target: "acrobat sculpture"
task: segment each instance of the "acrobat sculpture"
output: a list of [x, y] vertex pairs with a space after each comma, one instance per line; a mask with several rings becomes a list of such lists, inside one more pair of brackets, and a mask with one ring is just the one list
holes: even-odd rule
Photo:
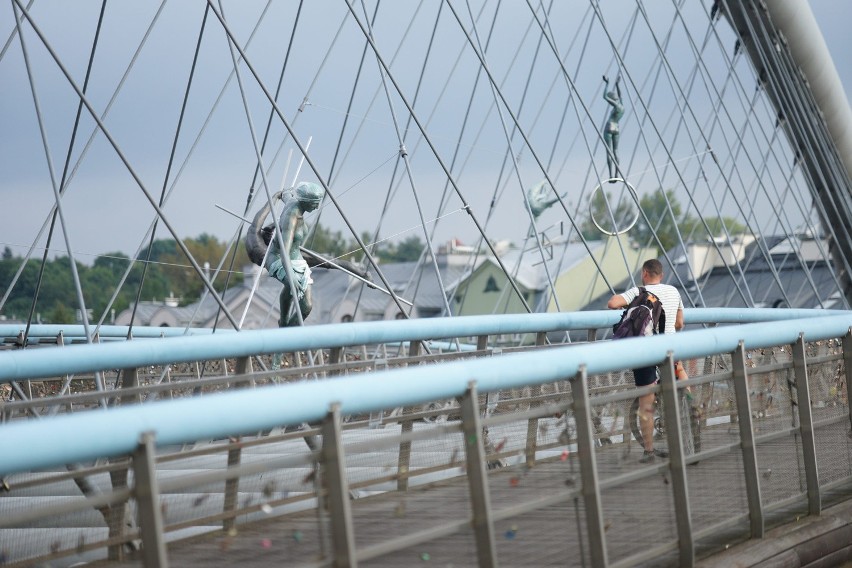
[[[313, 252], [301, 247], [307, 235], [304, 215], [317, 209], [322, 202], [325, 192], [322, 186], [315, 183], [300, 182], [293, 191], [275, 193], [273, 197], [283, 199], [284, 205], [277, 224], [282, 234], [280, 240], [274, 235], [275, 225], [262, 226], [270, 211], [269, 203], [254, 216], [245, 240], [246, 250], [251, 261], [259, 266], [264, 266], [271, 276], [282, 282], [283, 286], [279, 296], [280, 310], [279, 327], [299, 326], [300, 321], [308, 317], [312, 308], [311, 279], [311, 267], [337, 268], [354, 274], [369, 281], [367, 272], [353, 263], [340, 260], [330, 261]], [[293, 311], [294, 289], [299, 312]], [[291, 271], [292, 287], [288, 275], [288, 263]], [[282, 255], [281, 242], [283, 242], [286, 257]]]
[[620, 84], [620, 75], [616, 78], [614, 91], [609, 91], [609, 81], [608, 77], [603, 75], [604, 89], [603, 97], [612, 107], [610, 114], [603, 132], [604, 141], [607, 148], [607, 161], [610, 183], [614, 183], [619, 179], [618, 170], [618, 158], [617, 153], [619, 137], [619, 122], [624, 113], [624, 106], [621, 100]]

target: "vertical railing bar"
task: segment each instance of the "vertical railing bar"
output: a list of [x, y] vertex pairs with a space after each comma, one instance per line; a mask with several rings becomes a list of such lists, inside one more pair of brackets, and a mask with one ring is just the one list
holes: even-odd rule
[[[223, 519], [223, 531], [230, 532], [236, 528], [236, 516], [227, 514], [236, 510], [238, 505], [239, 477], [233, 477], [226, 480], [223, 504], [223, 512], [226, 516]], [[227, 465], [229, 468], [237, 466], [241, 463], [241, 445], [239, 444], [240, 438], [236, 437], [234, 447], [228, 450], [227, 459]], [[236, 360], [235, 369], [235, 375], [240, 376], [251, 372], [251, 361], [250, 357], [241, 357]], [[235, 383], [232, 388], [239, 388], [240, 383]]]
[[684, 459], [683, 432], [680, 413], [679, 395], [677, 391], [673, 355], [669, 352], [664, 364], [660, 367], [663, 408], [669, 452], [671, 480], [679, 545], [679, 565], [683, 567], [693, 567], [695, 562], [695, 554], [693, 537], [686, 470]]
[[[138, 376], [140, 371], [137, 367], [121, 369], [120, 378], [116, 390], [116, 398], [119, 405], [124, 406], [129, 404], [141, 402], [141, 394], [127, 396], [122, 394], [122, 390], [139, 386]], [[126, 528], [129, 514], [128, 503], [115, 504], [109, 508], [108, 534], [111, 539], [123, 536]], [[112, 488], [117, 489], [126, 488], [128, 484], [128, 467], [111, 470], [109, 475]], [[108, 559], [115, 561], [124, 560], [124, 543], [119, 543], [108, 546]]]
[[481, 425], [477, 391], [475, 382], [471, 382], [461, 401], [461, 410], [463, 441], [466, 455], [466, 466], [473, 516], [473, 527], [480, 567], [494, 567], [498, 566], [490, 501], [485, 448]]
[[799, 423], [802, 440], [802, 448], [808, 499], [809, 515], [819, 515], [821, 511], [821, 499], [815, 441], [809, 390], [804, 334], [800, 334], [793, 346], [793, 365], [797, 387], [797, 395]]
[[142, 539], [142, 547], [143, 565], [147, 568], [167, 568], [168, 564], [166, 553], [165, 540], [163, 534], [163, 524], [158, 485], [156, 476], [155, 437], [153, 432], [146, 432], [141, 435], [139, 444], [133, 455], [134, 483], [134, 495], [136, 499]]
[[323, 443], [321, 456], [328, 494], [328, 504], [331, 522], [332, 553], [335, 567], [357, 567], [357, 562], [354, 533], [346, 472], [345, 456], [343, 447], [340, 408], [339, 404], [333, 403], [322, 425]]
[[[413, 431], [413, 420], [409, 419], [401, 419], [401, 434], [404, 441], [401, 441], [399, 447], [397, 477], [397, 491], [407, 491], [409, 486], [409, 472], [412, 444], [410, 440], [406, 439], [406, 435]], [[419, 341], [409, 341], [408, 358], [416, 357], [421, 353], [422, 343]]]
[[765, 531], [764, 513], [761, 495], [756, 450], [752, 425], [751, 408], [748, 383], [748, 374], [746, 366], [744, 342], [740, 341], [738, 347], [732, 354], [732, 361], [733, 379], [737, 408], [738, 421], [742, 449], [745, 485], [749, 510], [751, 534], [752, 538], [763, 538]]
[[586, 520], [592, 566], [597, 567], [604, 567], [608, 565], [602, 505], [594, 449], [594, 435], [589, 405], [588, 382], [585, 365], [581, 365], [578, 374], [571, 383], [572, 389], [572, 396], [577, 433], [577, 447], [581, 470], [582, 490], [586, 512]]
[[478, 352], [487, 349], [488, 339], [488, 334], [482, 335], [477, 336], [477, 344], [476, 348]]
[[[530, 467], [534, 466], [537, 447], [537, 442], [539, 418], [530, 418], [528, 422], [525, 451], [526, 466]], [[541, 384], [530, 386], [530, 394], [531, 398], [536, 399], [541, 395]], [[540, 331], [536, 336], [536, 346], [539, 347], [545, 345], [547, 340], [546, 333]], [[530, 408], [538, 407], [541, 403], [539, 400], [534, 400], [530, 402]]]

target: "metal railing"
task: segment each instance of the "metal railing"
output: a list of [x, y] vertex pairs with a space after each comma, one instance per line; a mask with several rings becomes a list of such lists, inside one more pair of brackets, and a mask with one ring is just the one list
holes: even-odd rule
[[[303, 371], [251, 372], [251, 357], [282, 351], [324, 347], [317, 338], [289, 334], [286, 342], [276, 332], [230, 334], [231, 345], [215, 337], [133, 341], [143, 353], [124, 360], [131, 344], [2, 353], [1, 381], [55, 377], [60, 372], [91, 373], [114, 367], [117, 360], [135, 364], [135, 369], [181, 361], [237, 358], [232, 374], [205, 379], [229, 387], [227, 391], [38, 419], [12, 420], [0, 428], [15, 445], [0, 458], [0, 474], [9, 490], [0, 495], [0, 552], [8, 563], [67, 558], [69, 562], [108, 549], [115, 560], [140, 546], [146, 565], [166, 565], [165, 540], [215, 530], [224, 548], [252, 519], [285, 524], [293, 538], [282, 563], [340, 566], [389, 555], [415, 558], [431, 542], [435, 559], [450, 550], [456, 563], [626, 565], [649, 559], [684, 564], [744, 534], [762, 537], [766, 524], [817, 511], [838, 488], [849, 488], [849, 314], [786, 321], [779, 312], [716, 312], [716, 322], [779, 315], [769, 324], [739, 324], [613, 344], [608, 342], [540, 348], [518, 353], [478, 349], [471, 358], [437, 363], [414, 349], [393, 368], [373, 359], [364, 373], [248, 389], [277, 374]], [[478, 327], [406, 329], [404, 334], [395, 324], [365, 325], [343, 340], [332, 329], [325, 345], [334, 360], [333, 351], [362, 343], [411, 341], [410, 346], [431, 337], [483, 336], [493, 333], [542, 333], [551, 329], [552, 319], [527, 316], [514, 328], [505, 318], [484, 318]], [[657, 430], [671, 457], [651, 464], [638, 464], [632, 402], [640, 392], [657, 392], [662, 401]], [[661, 386], [637, 390], [623, 370], [661, 362]], [[46, 546], [16, 540], [25, 528], [46, 527], [47, 519], [66, 519]], [[617, 314], [570, 314], [589, 328], [605, 328]], [[122, 403], [151, 395], [143, 384], [119, 391]], [[691, 380], [674, 382], [673, 358], [686, 361]], [[347, 372], [348, 363], [332, 363], [332, 372]], [[653, 520], [652, 533], [636, 530]]]

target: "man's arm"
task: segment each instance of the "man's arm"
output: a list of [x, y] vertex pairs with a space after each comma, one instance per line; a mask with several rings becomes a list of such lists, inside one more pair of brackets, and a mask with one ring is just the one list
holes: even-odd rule
[[675, 330], [677, 331], [681, 330], [684, 326], [684, 313], [682, 308], [679, 308], [676, 313], [675, 326]]
[[617, 294], [612, 296], [609, 300], [607, 304], [607, 309], [620, 309], [625, 307], [629, 304], [622, 294]]

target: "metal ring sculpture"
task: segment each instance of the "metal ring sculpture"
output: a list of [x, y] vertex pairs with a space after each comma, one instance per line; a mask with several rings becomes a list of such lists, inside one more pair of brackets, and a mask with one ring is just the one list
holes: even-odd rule
[[[589, 202], [589, 210], [591, 219], [596, 228], [605, 235], [612, 236], [623, 234], [633, 228], [638, 220], [639, 214], [638, 207], [630, 221], [625, 228], [615, 231], [609, 231], [603, 228], [596, 220], [594, 214], [593, 205], [596, 192], [601, 189], [603, 183], [599, 183], [592, 192]], [[633, 186], [628, 182], [621, 178], [610, 178], [604, 181], [610, 183], [622, 182], [630, 192], [636, 203], [638, 203], [638, 197]]]

